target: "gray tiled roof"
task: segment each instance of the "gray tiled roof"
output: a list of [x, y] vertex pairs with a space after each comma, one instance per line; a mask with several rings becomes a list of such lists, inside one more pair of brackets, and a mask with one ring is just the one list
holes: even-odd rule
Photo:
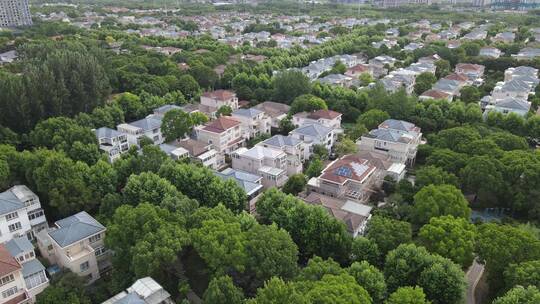
[[0, 215], [6, 214], [20, 209], [24, 208], [24, 204], [12, 191], [14, 187], [9, 189], [4, 192], [0, 193]]
[[122, 133], [116, 130], [106, 127], [102, 127], [100, 128], [95, 130], [96, 137], [99, 139], [100, 138], [111, 138], [116, 137], [122, 135]]
[[374, 129], [369, 132], [369, 136], [381, 140], [393, 142], [400, 142], [405, 143], [409, 142], [412, 138], [411, 136], [407, 134], [403, 134], [395, 130], [387, 129]]
[[150, 116], [134, 122], [128, 124], [142, 129], [146, 131], [152, 130], [156, 128], [160, 128], [161, 127], [162, 121], [154, 116]]
[[22, 264], [22, 269], [23, 277], [27, 277], [31, 275], [39, 272], [45, 270], [45, 268], [38, 259], [33, 259], [29, 261]]
[[105, 230], [105, 227], [97, 221], [86, 212], [83, 211], [76, 214], [56, 222], [54, 223], [59, 227], [58, 229], [49, 231], [49, 235], [62, 247], [65, 247]]
[[154, 108], [154, 113], [164, 114], [169, 111], [175, 109], [181, 109], [179, 110], [183, 109], [179, 106], [171, 104], [166, 104], [168, 105], [164, 105], [155, 109]]
[[310, 136], [324, 137], [332, 131], [332, 129], [319, 124], [308, 124], [295, 129], [291, 132], [305, 135]]
[[26, 236], [24, 236], [20, 237], [14, 238], [9, 241], [5, 243], [6, 249], [9, 251], [11, 255], [15, 257], [21, 254], [26, 252], [33, 251], [33, 246]]
[[525, 82], [518, 79], [514, 79], [505, 83], [504, 84], [501, 88], [502, 91], [517, 92], [527, 91], [530, 89], [529, 85]]
[[234, 179], [238, 186], [239, 186], [244, 190], [247, 195], [254, 193], [263, 187], [261, 184], [257, 183], [262, 177], [257, 175], [242, 171], [229, 168], [219, 172], [214, 172], [215, 175], [223, 179], [223, 180]]
[[128, 293], [126, 296], [115, 302], [113, 303], [116, 304], [145, 304], [147, 303], [136, 294], [134, 293]]
[[390, 129], [398, 130], [403, 131], [411, 131], [415, 129], [416, 127], [414, 124], [406, 121], [393, 119], [387, 119], [378, 126], [381, 126]]
[[300, 143], [300, 140], [297, 139], [291, 136], [276, 135], [262, 142], [264, 144], [277, 147], [290, 146], [294, 146]]
[[231, 114], [235, 115], [248, 117], [252, 118], [264, 112], [254, 108], [250, 108], [248, 109], [238, 109]]
[[530, 108], [530, 103], [518, 99], [512, 98], [508, 98], [500, 101], [494, 106], [501, 108], [505, 108], [519, 110], [523, 110], [528, 111]]

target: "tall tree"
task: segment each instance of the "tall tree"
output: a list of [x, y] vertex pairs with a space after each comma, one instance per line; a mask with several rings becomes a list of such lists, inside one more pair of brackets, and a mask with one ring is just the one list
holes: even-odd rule
[[284, 102], [286, 103], [290, 103], [297, 97], [304, 94], [309, 94], [311, 90], [311, 84], [308, 78], [300, 71], [292, 70], [287, 70], [289, 71], [284, 71], [275, 76], [272, 83], [274, 90], [274, 96], [275, 100]]
[[451, 185], [428, 185], [420, 190], [414, 197], [414, 205], [412, 211], [412, 219], [415, 224], [422, 225], [429, 222], [432, 217], [447, 215], [464, 218], [469, 218], [471, 211], [465, 198], [459, 189]]
[[242, 290], [235, 286], [232, 280], [229, 276], [221, 276], [211, 280], [210, 283], [203, 296], [204, 303], [213, 304], [240, 304], [244, 303], [244, 298]]
[[161, 129], [166, 141], [171, 141], [181, 139], [192, 129], [193, 123], [190, 115], [182, 110], [177, 109], [173, 109], [165, 113], [162, 122]]
[[378, 247], [383, 257], [388, 252], [403, 243], [409, 243], [412, 239], [412, 232], [410, 224], [406, 222], [396, 220], [381, 216], [373, 216], [369, 222], [367, 228], [366, 237], [374, 242]]

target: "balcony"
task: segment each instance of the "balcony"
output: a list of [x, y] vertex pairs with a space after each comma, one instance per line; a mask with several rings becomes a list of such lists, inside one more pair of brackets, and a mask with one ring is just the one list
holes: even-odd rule
[[67, 257], [71, 262], [76, 261], [85, 257], [89, 255], [94, 255], [94, 250], [92, 247], [85, 245], [84, 245], [81, 250], [75, 253], [67, 251], [66, 254]]

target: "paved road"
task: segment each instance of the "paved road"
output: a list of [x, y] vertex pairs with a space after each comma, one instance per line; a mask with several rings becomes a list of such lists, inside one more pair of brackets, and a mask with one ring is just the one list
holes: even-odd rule
[[472, 265], [471, 265], [466, 274], [467, 284], [468, 282], [467, 295], [467, 304], [476, 304], [475, 294], [475, 290], [478, 283], [484, 271], [484, 265], [479, 263], [475, 260], [474, 261]]

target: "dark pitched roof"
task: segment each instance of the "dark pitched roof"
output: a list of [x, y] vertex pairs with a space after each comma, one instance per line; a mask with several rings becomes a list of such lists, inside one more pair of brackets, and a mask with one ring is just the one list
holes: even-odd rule
[[83, 211], [76, 214], [58, 221], [55, 223], [58, 229], [49, 231], [49, 235], [62, 247], [65, 247], [89, 237], [105, 230], [105, 227], [87, 213], [88, 212]]

